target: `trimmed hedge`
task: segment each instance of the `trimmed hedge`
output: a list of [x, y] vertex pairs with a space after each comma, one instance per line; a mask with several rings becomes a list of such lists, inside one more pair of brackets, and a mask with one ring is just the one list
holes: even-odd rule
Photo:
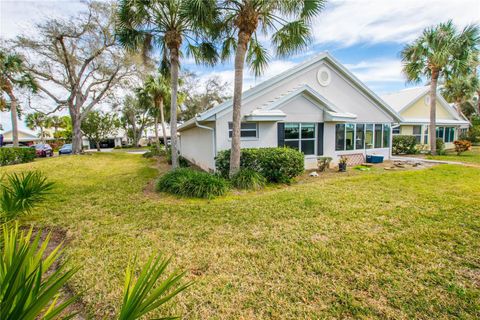
[[[280, 147], [278, 148], [247, 148], [241, 150], [240, 167], [244, 169], [251, 169], [263, 175], [269, 182], [280, 183], [289, 183], [295, 177], [304, 172], [304, 155], [297, 150], [290, 148]], [[230, 166], [230, 150], [225, 150], [218, 153], [216, 160], [216, 167], [219, 173], [224, 177], [228, 177]]]
[[416, 153], [416, 139], [414, 136], [404, 135], [394, 135], [392, 139], [392, 152], [395, 154], [412, 154]]
[[0, 150], [0, 166], [10, 165], [15, 164], [31, 162], [35, 159], [36, 154], [35, 149], [27, 147], [2, 147]]
[[161, 176], [157, 182], [156, 189], [158, 191], [165, 192], [181, 196], [201, 198], [206, 198], [210, 199], [225, 194], [229, 188], [228, 182], [224, 179], [218, 176], [203, 172], [187, 168], [181, 168], [171, 171]]

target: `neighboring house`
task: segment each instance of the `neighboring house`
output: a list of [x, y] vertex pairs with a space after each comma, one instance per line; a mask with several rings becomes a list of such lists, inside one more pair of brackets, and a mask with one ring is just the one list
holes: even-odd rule
[[[40, 142], [41, 139], [38, 136], [35, 132], [20, 130], [18, 130], [19, 144], [29, 146]], [[12, 131], [10, 130], [3, 133], [4, 139], [3, 143], [6, 144], [12, 144], [13, 142]]]
[[[403, 119], [398, 125], [393, 127], [393, 135], [412, 135], [416, 137], [418, 144], [424, 144], [428, 149], [429, 139], [430, 109], [430, 104], [429, 87], [417, 87], [407, 89], [394, 93], [382, 96], [382, 99], [388, 103]], [[440, 93], [437, 93], [436, 108], [436, 137], [443, 139], [446, 148], [454, 148], [453, 143], [458, 137], [461, 132], [467, 131], [470, 124], [467, 118], [452, 105], [445, 100]]]
[[[250, 89], [243, 92], [242, 109], [241, 148], [280, 147], [285, 146], [298, 149], [305, 154], [305, 165], [307, 169], [316, 168], [318, 155], [332, 157], [336, 163], [341, 155], [346, 155], [351, 163], [363, 162], [366, 154], [377, 154], [390, 158], [391, 132], [391, 124], [400, 122], [400, 116], [382, 100], [328, 53], [323, 53], [318, 56], [294, 67]], [[205, 111], [179, 126], [181, 155], [205, 170], [215, 170], [215, 155], [221, 150], [230, 149], [231, 143], [232, 99]]]

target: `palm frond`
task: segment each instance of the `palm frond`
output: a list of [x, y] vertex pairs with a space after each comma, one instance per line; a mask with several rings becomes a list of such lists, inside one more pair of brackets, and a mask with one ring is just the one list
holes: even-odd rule
[[281, 57], [289, 56], [298, 52], [309, 44], [311, 40], [311, 34], [310, 29], [308, 25], [303, 19], [291, 22], [286, 24], [276, 32], [272, 35], [272, 42], [275, 48], [277, 55]]
[[263, 47], [256, 37], [251, 40], [248, 49], [246, 57], [247, 62], [255, 76], [260, 76], [266, 69], [268, 65], [270, 58], [267, 49]]

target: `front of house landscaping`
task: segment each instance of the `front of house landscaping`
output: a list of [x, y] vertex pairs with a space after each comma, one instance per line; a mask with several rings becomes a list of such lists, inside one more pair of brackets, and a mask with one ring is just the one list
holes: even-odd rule
[[41, 170], [56, 186], [47, 203], [32, 215], [23, 218], [23, 224], [64, 230], [67, 239], [66, 254], [68, 264], [82, 267], [70, 283], [75, 292], [83, 292], [82, 304], [93, 318], [112, 318], [118, 309], [123, 288], [124, 268], [134, 256], [143, 264], [150, 254], [159, 252], [172, 257], [172, 266], [187, 271], [186, 279], [196, 283], [169, 305], [170, 311], [187, 319], [387, 318], [396, 319], [427, 318], [453, 318], [474, 319], [479, 317], [480, 281], [480, 219], [479, 208], [480, 172], [479, 168], [450, 165], [440, 165], [418, 170], [389, 171], [378, 167], [366, 172], [349, 169], [346, 174], [329, 171], [327, 179], [303, 177], [302, 182], [280, 187], [267, 188], [259, 192], [233, 192], [213, 200], [179, 198], [145, 191], [166, 167], [164, 162], [158, 170], [156, 160], [125, 153], [98, 153], [93, 155], [64, 157], [1, 168], [2, 173]]

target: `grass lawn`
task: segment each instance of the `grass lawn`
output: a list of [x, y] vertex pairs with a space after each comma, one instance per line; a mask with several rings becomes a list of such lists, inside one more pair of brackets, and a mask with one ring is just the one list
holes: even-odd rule
[[149, 192], [149, 184], [158, 174], [154, 161], [126, 153], [105, 153], [86, 156], [63, 157], [0, 169], [4, 172], [38, 169], [44, 171], [56, 184], [56, 192], [42, 209], [25, 219], [24, 223], [67, 229], [67, 255], [69, 263], [82, 266], [72, 283], [74, 290], [85, 291], [83, 299], [90, 313], [96, 318], [111, 317], [120, 303], [125, 265], [135, 254], [142, 263], [153, 251], [173, 256], [172, 266], [187, 270], [187, 279], [197, 282], [170, 305], [169, 310], [183, 315], [185, 319], [313, 319], [336, 318], [445, 319], [449, 318], [478, 319], [480, 314], [480, 168], [444, 165], [423, 170], [398, 172], [374, 171], [336, 178], [312, 179], [286, 188], [274, 188], [258, 193], [241, 193], [214, 200], [186, 200]]
[[440, 160], [455, 161], [469, 163], [480, 164], [480, 146], [474, 146], [471, 151], [469, 151], [465, 152], [458, 156], [455, 152], [449, 151], [446, 155], [436, 156], [429, 156], [426, 158], [431, 159]]

